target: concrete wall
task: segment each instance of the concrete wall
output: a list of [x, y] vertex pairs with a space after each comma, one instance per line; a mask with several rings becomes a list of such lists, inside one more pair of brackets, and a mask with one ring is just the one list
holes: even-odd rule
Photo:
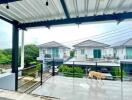
[[13, 90], [15, 90], [15, 74], [13, 73], [3, 73], [5, 74], [0, 74], [0, 89]]

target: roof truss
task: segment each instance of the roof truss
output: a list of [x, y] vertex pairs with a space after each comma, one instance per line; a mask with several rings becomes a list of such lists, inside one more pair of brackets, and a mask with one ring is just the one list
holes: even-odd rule
[[[72, 16], [71, 13], [72, 12], [70, 8], [68, 7], [72, 5], [68, 5], [66, 0], [58, 0], [60, 1], [60, 5], [61, 5], [64, 12], [64, 14], [66, 17], [66, 18], [50, 19], [52, 20], [46, 19], [48, 20], [39, 20], [39, 19], [35, 21], [33, 20], [34, 21], [30, 21], [24, 22], [26, 21], [20, 22], [22, 21], [17, 21], [17, 17], [16, 20], [12, 18], [8, 15], [8, 11], [4, 13], [1, 13], [0, 19], [2, 19], [12, 24], [16, 23], [16, 22], [18, 23], [18, 27], [22, 29], [24, 29], [32, 27], [37, 27], [42, 26], [49, 27], [54, 25], [69, 24], [80, 24], [86, 22], [93, 22], [104, 21], [117, 20], [119, 22], [125, 19], [131, 19], [132, 17], [132, 12], [128, 11], [131, 9], [125, 10], [125, 7], [124, 10], [128, 12], [118, 12], [114, 13], [114, 12], [109, 14], [105, 13], [104, 13], [101, 15], [97, 14], [93, 15], [89, 16], [91, 15], [82, 16], [84, 17], [78, 16], [79, 17], [75, 16]], [[17, 1], [21, 1], [24, 3], [25, 4], [26, 2], [23, 2], [24, 1], [25, 0], [0, 0], [0, 4], [12, 3], [13, 1], [13, 3]], [[124, 3], [126, 1], [120, 0], [120, 2], [118, 2], [118, 6], [117, 6], [118, 8], [116, 9], [114, 9], [118, 11]], [[14, 12], [18, 14], [16, 16], [22, 17], [18, 15], [20, 14], [16, 12], [19, 12], [17, 11], [18, 9], [15, 10], [11, 10], [13, 11], [11, 13], [10, 11], [10, 15], [14, 11]], [[89, 3], [85, 3], [88, 4], [86, 5], [85, 10], [86, 11], [88, 10], [87, 5], [88, 6]], [[77, 5], [76, 4], [74, 10], [77, 10], [78, 9]], [[109, 7], [106, 4], [106, 8], [108, 8], [104, 10], [108, 10]], [[95, 7], [99, 9], [98, 5], [94, 5], [98, 7]], [[41, 16], [41, 18], [45, 17], [46, 16]], [[38, 14], [34, 12], [36, 16]], [[109, 2], [111, 0], [108, 0], [108, 4]], [[35, 1], [32, 3], [35, 4]], [[17, 8], [19, 8], [19, 6], [16, 7]], [[35, 16], [32, 17], [36, 18]], [[93, 2], [93, 0], [90, 1]], [[16, 8], [14, 6], [14, 9]], [[30, 11], [29, 9], [28, 13]], [[23, 14], [22, 11], [21, 13]], [[84, 12], [84, 14], [85, 13], [87, 12]], [[25, 16], [27, 15], [22, 15]], [[101, 0], [100, 2], [102, 2]], [[22, 3], [18, 3], [20, 4]], [[20, 8], [22, 8], [21, 6]], [[27, 8], [26, 10], [28, 10]], [[52, 15], [51, 16], [52, 18]]]
[[67, 18], [70, 18], [69, 13], [68, 11], [64, 0], [60, 0], [61, 3], [64, 11]]
[[22, 0], [0, 0], [0, 4], [4, 4], [13, 2], [20, 1]]
[[26, 29], [24, 28], [35, 27], [42, 26], [49, 27], [55, 25], [59, 25], [64, 24], [62, 25], [67, 24], [79, 24], [87, 22], [92, 22], [107, 21], [115, 20], [117, 21], [121, 21], [125, 19], [129, 19], [132, 18], [132, 12], [125, 12], [127, 13], [123, 12], [125, 13], [112, 14], [104, 15], [93, 16], [85, 17], [74, 18], [64, 19], [56, 20], [44, 21], [31, 23], [27, 23], [19, 24], [19, 28]]

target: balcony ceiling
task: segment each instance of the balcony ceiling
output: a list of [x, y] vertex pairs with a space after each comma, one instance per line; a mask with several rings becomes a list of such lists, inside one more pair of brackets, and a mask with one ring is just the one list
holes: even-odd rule
[[[132, 10], [132, 0], [0, 0], [0, 18], [4, 19], [10, 22], [15, 21], [19, 23], [21, 27], [25, 25], [25, 27], [31, 26], [32, 23], [44, 22], [43, 25], [47, 25], [46, 21], [47, 22], [49, 22], [51, 21], [50, 25], [55, 25], [55, 22], [56, 24], [58, 20], [61, 21], [66, 21], [72, 22], [72, 18], [73, 19], [75, 23], [76, 17], [77, 19], [81, 18], [87, 18], [92, 17], [96, 19], [98, 19], [95, 17], [101, 16], [112, 15], [128, 13], [132, 16], [131, 12]], [[46, 6], [46, 1], [48, 1], [48, 6]], [[9, 9], [7, 9], [7, 4], [8, 2]], [[65, 24], [65, 22], [61, 22], [61, 24]], [[88, 19], [86, 19], [82, 22], [86, 22], [84, 21]], [[119, 15], [118, 18], [120, 18]], [[125, 19], [124, 16], [123, 18]]]

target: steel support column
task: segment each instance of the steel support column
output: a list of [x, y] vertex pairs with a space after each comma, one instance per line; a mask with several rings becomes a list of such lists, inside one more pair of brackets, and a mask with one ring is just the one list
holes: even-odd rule
[[19, 32], [18, 25], [16, 22], [13, 26], [13, 30], [12, 43], [12, 73], [15, 73], [15, 89], [17, 92], [18, 84], [18, 58], [19, 44]]

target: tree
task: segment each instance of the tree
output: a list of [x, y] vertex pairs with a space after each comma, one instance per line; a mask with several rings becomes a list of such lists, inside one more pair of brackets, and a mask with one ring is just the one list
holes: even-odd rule
[[37, 61], [37, 57], [39, 56], [39, 50], [37, 46], [33, 44], [29, 44], [31, 45], [25, 45], [24, 50], [25, 48], [24, 54], [25, 52], [25, 58], [24, 56], [25, 60], [23, 61], [25, 61], [25, 65], [26, 67], [30, 66], [30, 63], [36, 61]]
[[11, 62], [11, 55], [9, 54], [4, 50], [0, 50], [0, 64], [10, 64]]
[[[33, 44], [29, 44], [31, 45], [25, 45], [24, 49], [25, 49], [24, 53], [25, 53], [24, 57], [25, 55], [25, 59], [24, 62], [25, 60], [25, 65], [26, 67], [30, 66], [30, 63], [38, 60], [35, 59], [39, 56], [39, 50], [37, 46]], [[0, 50], [0, 64], [11, 64], [12, 58], [12, 49], [3, 49], [5, 50]], [[18, 64], [20, 67], [20, 63], [21, 53], [19, 48], [19, 58], [18, 62], [19, 60]]]

